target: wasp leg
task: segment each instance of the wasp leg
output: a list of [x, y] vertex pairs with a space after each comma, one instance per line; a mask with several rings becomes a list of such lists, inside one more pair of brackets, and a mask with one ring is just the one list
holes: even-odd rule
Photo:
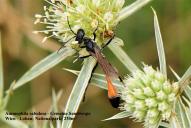
[[109, 45], [109, 42], [110, 44], [113, 39], [114, 39], [115, 35], [113, 35], [109, 40], [102, 48], [102, 49], [108, 45]]
[[86, 48], [86, 46], [80, 46], [80, 48]]
[[65, 42], [61, 42], [63, 43], [61, 47], [58, 49], [57, 53], [59, 53], [59, 51], [63, 48], [65, 44], [77, 36], [74, 36], [72, 37], [66, 41]]
[[89, 86], [87, 86], [84, 93], [83, 98], [83, 102], [84, 102], [86, 98], [86, 94], [88, 87]]
[[83, 59], [88, 57], [92, 55], [86, 55], [88, 56], [77, 57], [81, 60], [83, 60]]

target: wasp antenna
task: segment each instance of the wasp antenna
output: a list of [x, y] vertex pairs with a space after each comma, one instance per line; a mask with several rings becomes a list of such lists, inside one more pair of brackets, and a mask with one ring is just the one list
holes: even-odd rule
[[93, 33], [93, 37], [94, 35], [93, 39], [95, 42], [96, 36], [96, 31], [98, 30], [99, 22], [98, 20], [98, 24], [96, 28]]
[[72, 29], [70, 25], [68, 15], [67, 17], [67, 22], [70, 29], [74, 35], [77, 35]]

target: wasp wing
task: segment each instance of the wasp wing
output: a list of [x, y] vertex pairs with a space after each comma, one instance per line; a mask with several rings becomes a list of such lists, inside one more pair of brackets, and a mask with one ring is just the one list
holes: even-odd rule
[[94, 46], [94, 49], [95, 53], [91, 52], [90, 53], [92, 56], [96, 58], [103, 71], [106, 75], [108, 77], [115, 78], [113, 79], [118, 79], [119, 77], [118, 72], [109, 62], [104, 56], [101, 51], [101, 50], [98, 46]]

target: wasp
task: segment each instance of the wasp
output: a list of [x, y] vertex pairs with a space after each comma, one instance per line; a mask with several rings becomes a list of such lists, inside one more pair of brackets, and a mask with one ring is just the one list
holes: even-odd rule
[[[93, 56], [97, 61], [103, 71], [104, 72], [107, 83], [108, 91], [108, 98], [111, 104], [114, 108], [118, 108], [120, 103], [120, 98], [118, 95], [117, 90], [114, 85], [113, 86], [112, 80], [118, 79], [121, 81], [122, 81], [121, 77], [118, 75], [118, 71], [112, 66], [102, 53], [102, 51], [98, 45], [97, 45], [95, 40], [96, 38], [96, 32], [98, 28], [98, 27], [94, 30], [93, 35], [93, 39], [89, 37], [86, 36], [85, 33], [84, 29], [78, 29], [76, 34], [72, 29], [70, 25], [67, 17], [68, 23], [68, 25], [71, 31], [74, 35], [75, 41], [77, 41], [80, 47], [81, 48], [85, 48], [90, 55], [86, 56], [79, 57], [81, 58], [85, 58], [89, 56]], [[102, 48], [103, 48], [106, 46], [113, 40], [114, 36], [114, 34], [108, 41]], [[71, 40], [70, 38], [68, 41]]]

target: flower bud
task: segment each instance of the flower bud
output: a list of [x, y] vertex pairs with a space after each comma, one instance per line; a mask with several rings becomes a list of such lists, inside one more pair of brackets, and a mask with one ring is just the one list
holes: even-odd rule
[[166, 94], [168, 94], [172, 91], [172, 87], [170, 83], [167, 81], [165, 83], [164, 81], [163, 88], [163, 89]]
[[146, 106], [148, 106], [150, 108], [158, 106], [157, 105], [157, 100], [154, 98], [148, 98], [145, 100]]
[[135, 102], [135, 106], [136, 110], [142, 110], [146, 109], [146, 106], [144, 100], [136, 100]]
[[166, 99], [167, 97], [167, 96], [161, 89], [160, 91], [156, 93], [156, 95], [157, 99], [162, 101]]
[[144, 89], [143, 87], [144, 93], [144, 95], [151, 97], [156, 95], [155, 94], [153, 90], [149, 87], [145, 87]]
[[169, 105], [164, 101], [158, 104], [158, 110], [159, 110], [163, 112], [168, 109]]

